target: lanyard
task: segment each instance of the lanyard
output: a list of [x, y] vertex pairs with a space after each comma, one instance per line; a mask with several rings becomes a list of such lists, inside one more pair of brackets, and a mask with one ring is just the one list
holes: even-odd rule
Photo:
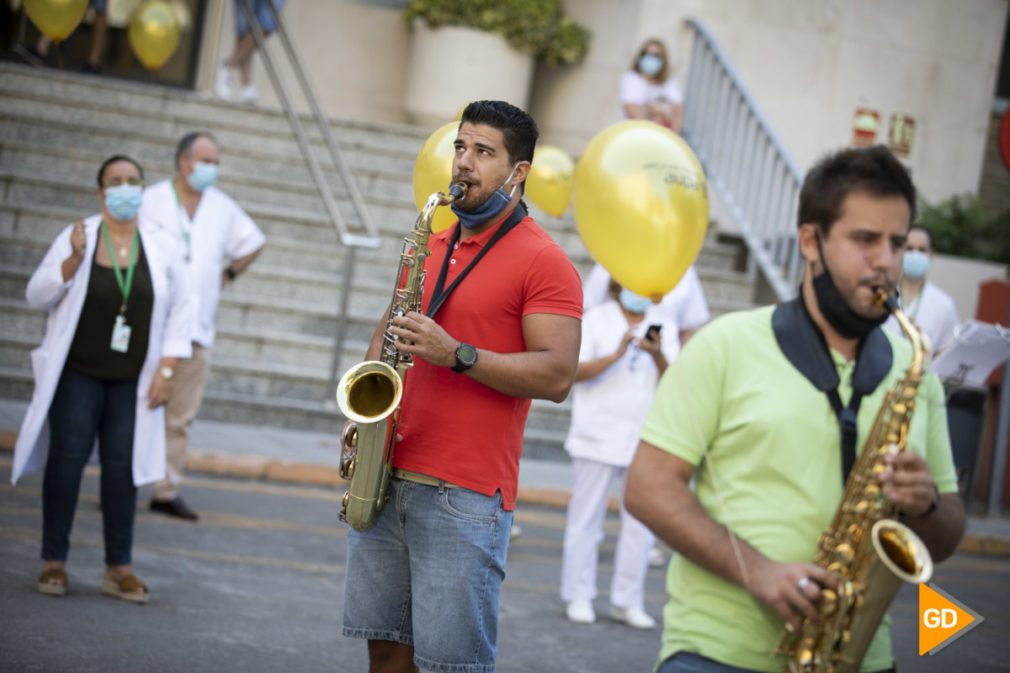
[[508, 217], [499, 227], [486, 244], [456, 278], [447, 289], [444, 289], [449, 263], [453, 250], [459, 239], [461, 231], [461, 224], [457, 224], [450, 242], [437, 279], [426, 315], [432, 318], [441, 307], [452, 292], [477, 263], [490, 249], [493, 245], [526, 217], [527, 211], [524, 205], [521, 201], [513, 210]]
[[187, 230], [183, 224], [182, 217], [180, 211], [184, 208], [178, 195], [174, 180], [171, 182], [177, 205], [177, 209], [176, 213], [177, 217], [177, 224], [186, 245], [186, 254], [185, 258], [188, 263], [190, 258], [191, 246], [190, 240], [191, 238], [191, 234], [189, 230]]
[[[912, 310], [909, 316], [914, 322], [922, 302], [922, 297], [925, 291], [925, 282], [918, 295], [912, 304]], [[900, 293], [899, 294], [899, 301], [903, 309], [906, 313], [910, 313], [905, 306]]]
[[103, 218], [101, 224], [101, 228], [108, 247], [113, 270], [117, 284], [122, 294], [123, 300], [120, 310], [120, 315], [124, 314], [132, 286], [136, 258], [139, 238], [139, 232], [138, 228], [134, 228], [133, 236], [127, 271], [125, 279], [118, 264], [116, 256], [107, 227]]

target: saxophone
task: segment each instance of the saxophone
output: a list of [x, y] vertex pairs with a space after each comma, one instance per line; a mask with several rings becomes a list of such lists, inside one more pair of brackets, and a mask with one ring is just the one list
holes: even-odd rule
[[819, 624], [805, 618], [795, 634], [787, 626], [779, 642], [777, 653], [787, 655], [787, 673], [856, 673], [881, 620], [903, 582], [926, 583], [932, 575], [933, 563], [925, 544], [910, 528], [896, 520], [897, 508], [882, 496], [878, 476], [885, 468], [884, 456], [905, 450], [909, 426], [916, 405], [915, 396], [922, 379], [929, 347], [922, 335], [884, 290], [878, 288], [876, 302], [893, 313], [913, 347], [913, 360], [902, 377], [889, 390], [847, 481], [842, 499], [831, 524], [820, 537], [814, 562], [838, 576], [838, 591], [823, 588]]
[[410, 236], [404, 238], [394, 290], [383, 334], [379, 359], [360, 363], [350, 368], [338, 382], [336, 398], [339, 409], [352, 424], [347, 427], [342, 437], [342, 451], [339, 470], [342, 478], [349, 480], [349, 488], [343, 497], [339, 518], [358, 531], [367, 530], [375, 524], [389, 493], [388, 489], [392, 468], [391, 462], [405, 374], [413, 363], [412, 355], [400, 352], [397, 347], [398, 339], [389, 331], [392, 318], [421, 309], [425, 276], [424, 263], [430, 251], [427, 244], [431, 231], [431, 221], [437, 208], [451, 203], [465, 194], [467, 187], [463, 182], [452, 185], [449, 194], [436, 192], [429, 196], [416, 221]]

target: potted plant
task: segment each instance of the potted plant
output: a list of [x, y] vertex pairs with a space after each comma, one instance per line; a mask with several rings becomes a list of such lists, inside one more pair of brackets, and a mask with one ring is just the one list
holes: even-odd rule
[[479, 98], [496, 98], [506, 100], [520, 107], [526, 107], [535, 58], [552, 65], [577, 63], [588, 50], [590, 32], [563, 14], [559, 0], [408, 0], [403, 16], [413, 31], [405, 107], [413, 122], [429, 125], [445, 123], [466, 103]]

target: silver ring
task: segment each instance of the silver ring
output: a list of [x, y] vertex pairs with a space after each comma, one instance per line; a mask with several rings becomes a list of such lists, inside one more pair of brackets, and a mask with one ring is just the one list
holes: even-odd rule
[[797, 588], [800, 592], [804, 592], [805, 588], [810, 584], [810, 579], [804, 575], [797, 583]]

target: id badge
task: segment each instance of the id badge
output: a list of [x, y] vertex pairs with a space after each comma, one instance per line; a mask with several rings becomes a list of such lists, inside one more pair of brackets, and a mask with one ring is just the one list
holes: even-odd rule
[[130, 338], [132, 329], [129, 325], [125, 324], [125, 320], [123, 316], [118, 316], [114, 325], [112, 333], [112, 337], [110, 346], [111, 350], [122, 353], [128, 352]]

